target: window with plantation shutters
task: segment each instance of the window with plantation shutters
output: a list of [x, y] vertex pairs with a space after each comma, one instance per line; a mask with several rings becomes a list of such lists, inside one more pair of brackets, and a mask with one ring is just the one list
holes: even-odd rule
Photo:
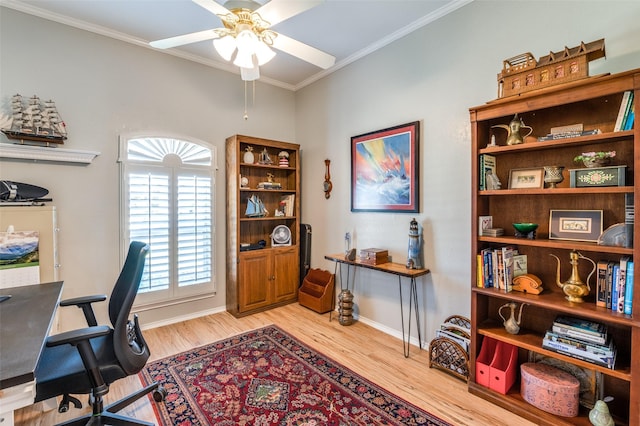
[[151, 250], [148, 256], [136, 304], [156, 304], [210, 294], [215, 290], [215, 265], [213, 254], [215, 232], [214, 223], [214, 151], [204, 143], [164, 137], [133, 137], [122, 138], [120, 159], [122, 174], [122, 246], [126, 249], [131, 241], [142, 241], [150, 244]]

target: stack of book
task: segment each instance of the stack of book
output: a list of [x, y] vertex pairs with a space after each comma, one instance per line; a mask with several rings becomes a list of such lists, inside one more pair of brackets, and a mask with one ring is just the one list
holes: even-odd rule
[[600, 129], [585, 130], [582, 123], [555, 127], [551, 128], [550, 133], [545, 136], [538, 137], [537, 141], [545, 141], [578, 137], [582, 136], [586, 136], [600, 134], [602, 133]]
[[558, 316], [555, 320], [551, 330], [547, 331], [543, 340], [543, 347], [549, 350], [563, 354], [587, 362], [612, 369], [615, 367], [616, 351], [613, 341], [608, 335], [606, 325], [595, 322], [589, 321], [567, 316]]
[[482, 230], [482, 234], [483, 236], [487, 236], [496, 237], [504, 235], [504, 229], [502, 228], [487, 228]]

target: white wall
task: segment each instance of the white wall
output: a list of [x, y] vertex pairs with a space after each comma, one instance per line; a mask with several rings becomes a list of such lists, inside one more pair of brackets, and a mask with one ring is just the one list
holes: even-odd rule
[[[426, 265], [432, 273], [419, 281], [420, 321], [429, 341], [433, 336], [435, 327], [451, 314], [470, 314], [470, 250], [471, 198], [469, 108], [493, 99], [497, 96], [496, 74], [501, 71], [503, 59], [530, 51], [536, 58], [580, 43], [605, 38], [607, 58], [591, 62], [591, 75], [620, 72], [640, 66], [640, 1], [552, 1], [476, 1], [298, 92], [296, 96], [296, 136], [304, 148], [303, 221], [313, 226], [312, 266], [334, 270], [334, 265], [323, 258], [324, 254], [341, 252], [345, 230], [355, 231], [357, 248], [378, 247], [388, 249], [396, 262], [405, 263], [410, 219], [414, 216], [424, 227]], [[414, 120], [421, 120], [420, 172], [421, 214], [350, 213], [350, 137]], [[366, 270], [358, 270], [355, 288], [356, 309], [363, 320], [396, 333], [401, 328], [397, 277]], [[321, 187], [325, 158], [330, 158], [333, 189], [330, 200], [325, 200]], [[405, 281], [405, 298], [409, 295]]]
[[[69, 136], [64, 148], [98, 151], [102, 153], [91, 165], [83, 166], [0, 160], [0, 178], [46, 187], [59, 211], [61, 275], [64, 282], [64, 298], [97, 293], [109, 294], [119, 271], [118, 168], [118, 134], [150, 130], [192, 137], [211, 143], [218, 152], [216, 227], [218, 237], [216, 246], [217, 294], [215, 298], [140, 314], [143, 324], [214, 309], [225, 309], [225, 219], [224, 142], [226, 137], [237, 133], [289, 141], [294, 141], [294, 94], [290, 91], [259, 83], [256, 89], [256, 106], [249, 109], [249, 120], [243, 120], [244, 86], [239, 76], [84, 31], [62, 25], [0, 7], [0, 96], [2, 113], [9, 113], [8, 101], [15, 92], [29, 97], [35, 94], [44, 100], [53, 99], [67, 125]], [[65, 309], [61, 311], [62, 328], [73, 328], [81, 317], [79, 309]], [[101, 317], [106, 320], [105, 311], [100, 311]]]
[[[640, 1], [543, 2], [539, 1], [476, 1], [296, 93], [258, 83], [256, 104], [247, 122], [242, 119], [244, 88], [238, 76], [0, 7], [0, 99], [6, 112], [8, 98], [15, 93], [55, 100], [71, 134], [64, 147], [103, 152], [89, 167], [0, 160], [0, 178], [30, 183], [48, 188], [59, 211], [61, 275], [65, 282], [64, 298], [91, 293], [109, 293], [118, 271], [118, 209], [117, 136], [122, 132], [161, 130], [205, 140], [218, 148], [217, 245], [218, 294], [215, 298], [142, 314], [143, 323], [158, 322], [224, 307], [224, 138], [237, 133], [301, 143], [303, 151], [303, 173], [302, 222], [313, 225], [313, 266], [333, 270], [333, 265], [322, 258], [324, 254], [342, 251], [344, 231], [355, 231], [356, 247], [387, 247], [397, 262], [405, 262], [409, 221], [415, 216], [425, 229], [425, 257], [432, 274], [418, 282], [424, 340], [433, 337], [433, 327], [450, 314], [469, 314], [470, 208], [470, 143], [468, 108], [495, 98], [497, 90], [496, 76], [505, 58], [529, 51], [538, 57], [556, 50], [605, 37], [608, 58], [591, 63], [591, 75], [640, 67]], [[350, 136], [416, 120], [422, 121], [421, 168], [421, 214], [350, 213]], [[355, 290], [360, 318], [396, 335], [400, 329], [397, 278], [360, 269]], [[324, 158], [331, 158], [333, 190], [330, 200], [323, 197]], [[79, 319], [79, 312], [63, 310], [63, 328], [71, 328]]]

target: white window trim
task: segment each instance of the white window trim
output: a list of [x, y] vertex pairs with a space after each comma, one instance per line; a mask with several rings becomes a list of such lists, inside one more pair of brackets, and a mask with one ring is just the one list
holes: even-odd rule
[[127, 142], [132, 139], [157, 138], [175, 139], [200, 145], [211, 150], [211, 165], [203, 166], [189, 164], [190, 169], [206, 171], [211, 175], [212, 194], [212, 215], [211, 222], [212, 236], [211, 240], [212, 266], [212, 275], [210, 283], [203, 285], [197, 285], [182, 287], [178, 296], [172, 296], [172, 289], [138, 294], [133, 308], [151, 308], [172, 305], [176, 303], [201, 299], [205, 297], [210, 297], [216, 294], [217, 271], [215, 259], [216, 233], [215, 213], [216, 207], [216, 178], [215, 173], [218, 169], [217, 160], [217, 147], [207, 142], [190, 137], [161, 132], [145, 133], [124, 133], [119, 136], [119, 156], [118, 154], [120, 191], [119, 202], [120, 228], [120, 262], [123, 266], [128, 251], [129, 245], [127, 199], [126, 199], [128, 184], [128, 167], [133, 166], [138, 170], [151, 169], [162, 166], [158, 163], [136, 161], [127, 159]]

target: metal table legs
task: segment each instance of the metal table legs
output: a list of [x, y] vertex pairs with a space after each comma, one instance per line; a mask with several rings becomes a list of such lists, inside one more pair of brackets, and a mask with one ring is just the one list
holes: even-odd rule
[[403, 349], [405, 358], [409, 357], [410, 340], [411, 332], [411, 318], [412, 306], [415, 311], [415, 317], [418, 336], [419, 348], [422, 349], [422, 343], [419, 313], [419, 307], [418, 303], [416, 279], [414, 277], [410, 278], [409, 310], [408, 321], [408, 332], [405, 339], [405, 327], [402, 288], [401, 276], [398, 276], [400, 299], [401, 315], [402, 331]]

